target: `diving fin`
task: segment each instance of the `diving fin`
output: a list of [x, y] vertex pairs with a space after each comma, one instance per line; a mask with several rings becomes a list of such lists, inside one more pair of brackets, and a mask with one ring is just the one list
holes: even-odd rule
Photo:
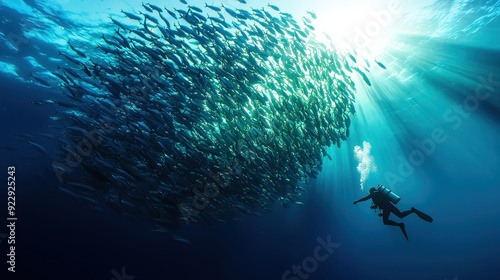
[[427, 222], [433, 222], [433, 218], [430, 216], [412, 207], [412, 211], [416, 214], [423, 220]]
[[408, 242], [409, 240], [406, 232], [405, 225], [404, 223], [400, 223], [400, 225], [399, 225], [401, 229], [401, 230], [405, 237]]

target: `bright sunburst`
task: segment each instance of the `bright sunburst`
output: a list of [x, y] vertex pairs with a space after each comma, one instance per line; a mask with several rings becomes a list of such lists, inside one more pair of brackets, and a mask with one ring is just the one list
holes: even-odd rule
[[380, 53], [386, 48], [394, 34], [403, 11], [401, 3], [396, 0], [391, 1], [363, 1], [337, 2], [328, 5], [318, 12], [318, 18], [315, 24], [318, 30], [318, 34], [324, 34], [325, 38], [330, 37], [335, 45], [341, 50], [345, 51], [353, 48], [365, 55], [370, 54], [375, 56]]

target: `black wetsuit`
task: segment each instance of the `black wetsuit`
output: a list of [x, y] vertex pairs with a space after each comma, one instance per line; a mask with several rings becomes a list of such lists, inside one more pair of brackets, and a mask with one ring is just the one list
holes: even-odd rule
[[388, 199], [384, 194], [376, 190], [368, 195], [354, 202], [354, 204], [371, 199], [376, 207], [375, 206], [375, 210], [378, 207], [382, 212], [383, 223], [386, 225], [395, 226], [399, 226], [401, 229], [406, 239], [409, 240], [406, 232], [404, 223], [398, 223], [392, 220], [389, 220], [389, 215], [392, 213], [398, 217], [403, 218], [413, 213], [417, 214], [420, 218], [428, 222], [432, 222], [434, 220], [430, 216], [412, 207], [411, 209], [402, 212], [391, 202]]
[[399, 218], [403, 218], [414, 212], [411, 210], [401, 212], [397, 207], [388, 200], [386, 196], [380, 192], [376, 191], [374, 193], [369, 195], [373, 202], [377, 207], [381, 209], [382, 213], [383, 222], [385, 225], [400, 226], [400, 223], [394, 221], [388, 219], [391, 212]]

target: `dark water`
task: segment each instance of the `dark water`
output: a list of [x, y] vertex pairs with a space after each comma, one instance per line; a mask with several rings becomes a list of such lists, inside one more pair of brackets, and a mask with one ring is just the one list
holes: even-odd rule
[[[382, 56], [390, 72], [373, 71], [372, 88], [360, 86], [356, 114], [353, 118], [350, 138], [339, 148], [329, 148], [334, 161], [325, 160], [322, 172], [300, 199], [304, 204], [285, 209], [279, 205], [262, 217], [248, 216], [241, 221], [231, 220], [207, 226], [192, 224], [184, 226], [176, 233], [190, 240], [191, 244], [180, 243], [164, 235], [150, 234], [150, 224], [122, 216], [109, 209], [97, 213], [54, 189], [58, 183], [50, 167], [52, 160], [15, 135], [59, 134], [49, 117], [57, 114], [56, 108], [36, 105], [30, 102], [59, 95], [57, 88], [45, 88], [29, 82], [29, 65], [18, 57], [34, 56], [45, 65], [56, 65], [49, 58], [56, 49], [42, 41], [32, 44], [22, 44], [17, 53], [3, 44], [0, 50], [2, 61], [17, 65], [13, 75], [5, 72], [1, 75], [0, 116], [2, 133], [0, 167], [5, 185], [8, 166], [16, 166], [16, 274], [7, 272], [7, 239], [1, 239], [2, 279], [147, 279], [385, 279], [500, 279], [500, 245], [500, 186], [498, 182], [500, 169], [499, 120], [500, 46], [496, 37], [499, 25], [497, 19], [480, 26], [480, 31], [470, 35], [433, 38], [406, 34]], [[353, 206], [351, 202], [366, 195], [368, 188], [378, 184], [387, 185], [403, 198], [397, 205], [402, 211], [414, 206], [434, 217], [434, 222], [429, 224], [412, 215], [405, 219], [410, 242], [406, 241], [398, 228], [385, 226], [366, 202]], [[377, 170], [370, 173], [362, 192], [353, 148], [369, 141]], [[22, 15], [4, 7], [2, 16], [14, 21], [1, 26], [4, 35], [20, 26], [14, 23]], [[473, 95], [484, 80], [491, 82], [487, 97]], [[474, 8], [498, 5], [493, 1], [468, 3], [474, 17]], [[43, 138], [38, 142], [51, 152], [57, 148], [55, 141]], [[45, 13], [57, 20], [57, 9], [46, 6]], [[330, 252], [321, 245], [329, 240], [335, 244]], [[6, 203], [2, 203], [2, 222], [6, 216]], [[416, 142], [427, 143], [427, 154]], [[24, 1], [32, 6], [44, 7], [35, 1]], [[3, 202], [7, 200], [5, 187], [0, 195]], [[73, 25], [61, 18], [59, 24]], [[292, 266], [301, 266], [299, 273]], [[3, 225], [0, 233], [8, 232]]]

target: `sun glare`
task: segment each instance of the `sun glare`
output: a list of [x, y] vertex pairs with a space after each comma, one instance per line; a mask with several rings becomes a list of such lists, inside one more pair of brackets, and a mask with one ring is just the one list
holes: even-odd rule
[[318, 18], [315, 24], [317, 28], [319, 39], [328, 41], [329, 36], [336, 47], [341, 51], [348, 51], [355, 49], [361, 55], [366, 57], [375, 56], [381, 53], [388, 45], [395, 32], [398, 20], [401, 14], [401, 9], [399, 1], [395, 0], [391, 1], [356, 1], [340, 3], [333, 3], [318, 13]]

